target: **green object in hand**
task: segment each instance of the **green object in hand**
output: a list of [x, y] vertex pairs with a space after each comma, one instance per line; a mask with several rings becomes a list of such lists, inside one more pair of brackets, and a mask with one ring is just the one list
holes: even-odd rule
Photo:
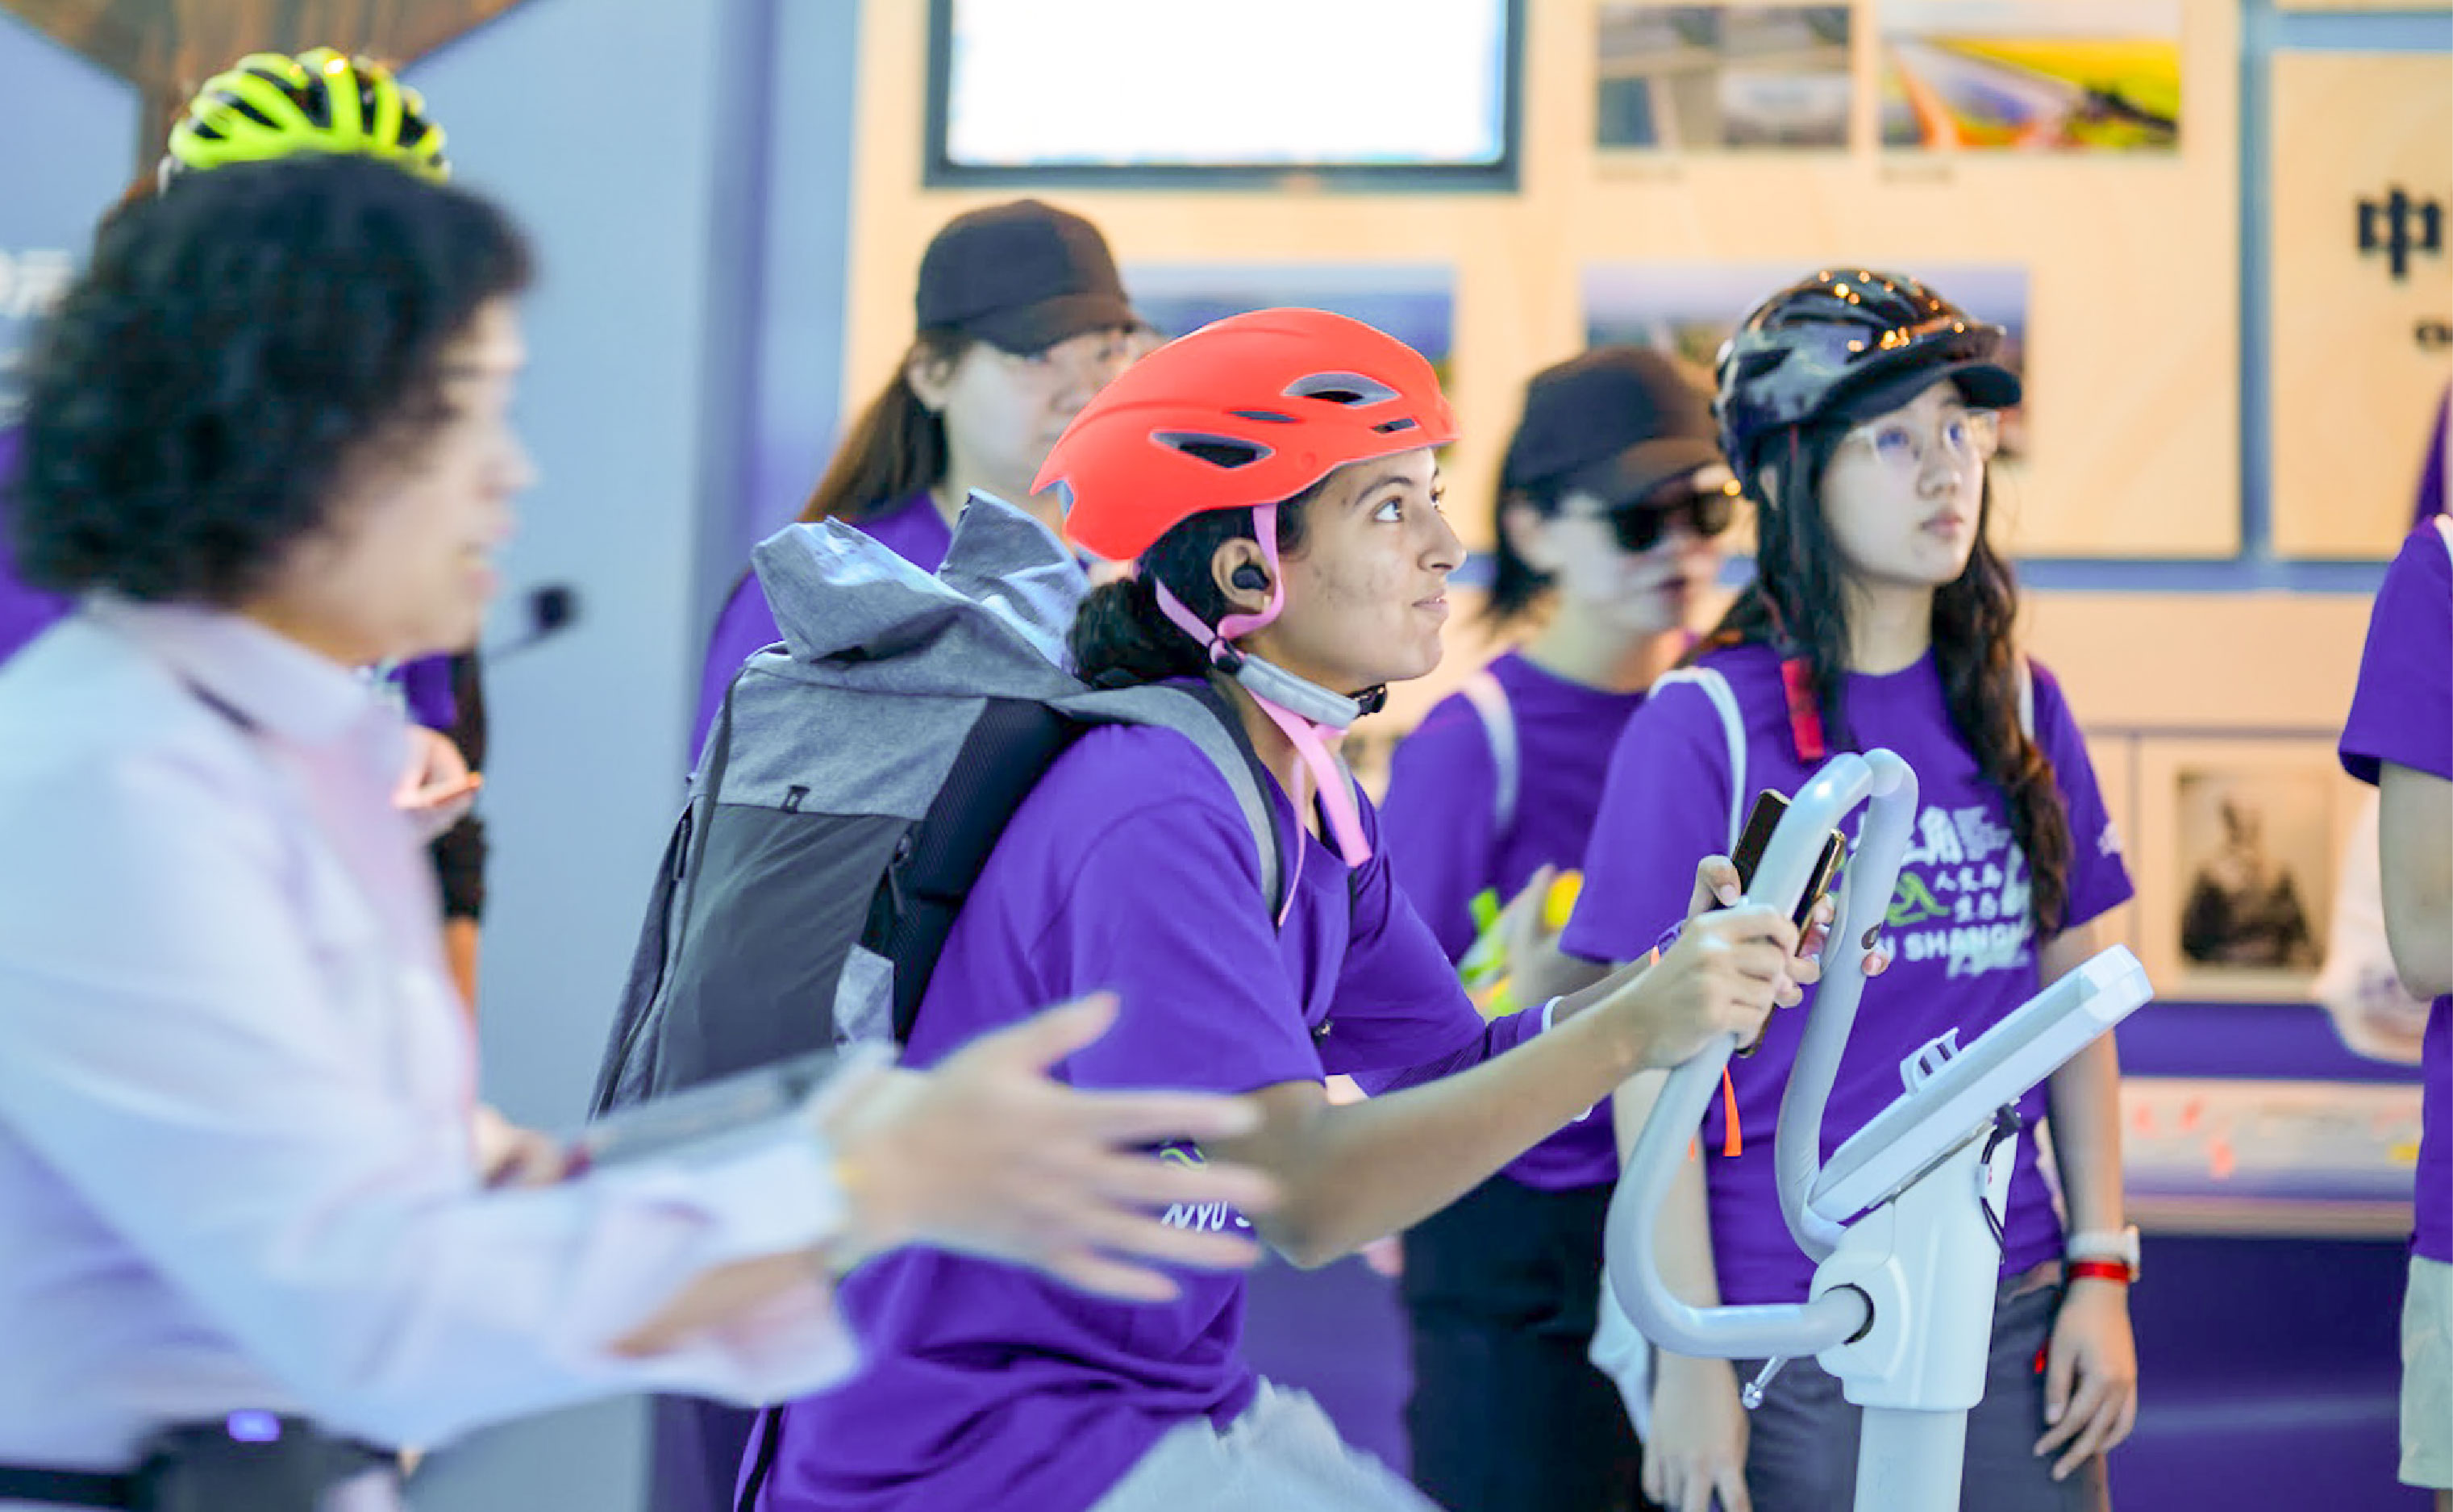
[[1508, 966], [1505, 938], [1497, 927], [1503, 905], [1495, 889], [1486, 888], [1469, 901], [1469, 913], [1476, 929], [1476, 939], [1459, 962], [1459, 974], [1469, 994], [1487, 1010], [1491, 1003], [1485, 995], [1504, 991]]

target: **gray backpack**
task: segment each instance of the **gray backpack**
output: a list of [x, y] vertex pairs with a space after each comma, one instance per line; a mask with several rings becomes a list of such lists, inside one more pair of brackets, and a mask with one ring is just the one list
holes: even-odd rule
[[1032, 517], [978, 493], [959, 520], [945, 564], [932, 577], [840, 522], [788, 527], [755, 548], [753, 564], [785, 639], [748, 659], [729, 688], [665, 853], [594, 1094], [598, 1113], [751, 1067], [861, 1040], [905, 1040], [947, 931], [1007, 821], [1054, 759], [1089, 726], [1123, 723], [1173, 728], [1204, 751], [1249, 822], [1271, 918], [1282, 904], [1284, 845], [1266, 777], [1222, 692], [1210, 686], [1151, 685], [1095, 690], [1062, 666], [1064, 640], [1087, 584], [1071, 553]]

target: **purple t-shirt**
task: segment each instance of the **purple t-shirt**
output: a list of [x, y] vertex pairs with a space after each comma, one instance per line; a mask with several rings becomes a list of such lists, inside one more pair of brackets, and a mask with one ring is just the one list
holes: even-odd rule
[[[1917, 834], [1901, 871], [1885, 930], [1896, 956], [1887, 973], [1868, 983], [1823, 1125], [1825, 1157], [1901, 1094], [1900, 1061], [1954, 1027], [1964, 1046], [2040, 989], [2026, 864], [2011, 836], [2007, 805], [1952, 732], [1937, 665], [1930, 655], [1898, 673], [1848, 677], [1846, 712], [1862, 748], [1888, 747], [1914, 767], [1921, 786]], [[1658, 686], [1621, 736], [1585, 860], [1585, 883], [1563, 945], [1591, 959], [1635, 959], [1686, 911], [1698, 859], [1727, 850], [1732, 777], [1725, 730], [1706, 695], [1689, 684]], [[1778, 1106], [1808, 1015], [1803, 1009], [1775, 1013], [1759, 1054], [1729, 1063], [1744, 1143], [1738, 1157], [1719, 1156], [1725, 1115], [1715, 1099], [1702, 1139], [1720, 1292], [1730, 1304], [1804, 1300], [1815, 1267], [1788, 1235], [1779, 1206], [1773, 1157]], [[2084, 745], [2056, 682], [2035, 668], [2035, 738], [2053, 764], [2073, 838], [2067, 924], [2081, 925], [2127, 900], [2132, 888]], [[1811, 774], [1793, 753], [1776, 655], [1751, 645], [1712, 653], [1704, 662], [1726, 677], [1745, 719], [1747, 787], [1794, 793]], [[2004, 1275], [2060, 1257], [2061, 1225], [2037, 1165], [2037, 1139], [2019, 1140], [2005, 1231]], [[2030, 1125], [2046, 1111], [2041, 1085], [2019, 1104]]]
[[[1519, 756], [1513, 823], [1501, 833], [1495, 805], [1498, 770], [1486, 726], [1462, 693], [1439, 703], [1396, 748], [1381, 821], [1396, 879], [1452, 963], [1463, 958], [1476, 935], [1469, 901], [1486, 888], [1511, 900], [1544, 864], [1569, 871], [1581, 865], [1617, 737], [1644, 696], [1596, 688], [1563, 679], [1510, 652], [1487, 668], [1508, 700]], [[1605, 1108], [1566, 1126], [1506, 1168], [1503, 1174], [1527, 1186], [1551, 1190], [1614, 1182], [1618, 1173], [1614, 1142]]]
[[[784, 638], [754, 572], [748, 572], [736, 585], [718, 614], [703, 664], [701, 698], [691, 737], [690, 757], [695, 765], [733, 676], [749, 656]], [[951, 544], [951, 531], [929, 493], [924, 491], [872, 517], [846, 521], [925, 571], [936, 572]]]
[[8, 511], [13, 507], [14, 476], [21, 448], [22, 432], [14, 427], [0, 428], [0, 664], [5, 662], [50, 625], [66, 616], [70, 607], [68, 599], [28, 587], [17, 577], [7, 522]]
[[398, 666], [392, 675], [400, 688], [406, 712], [415, 724], [439, 731], [449, 731], [458, 720], [457, 700], [452, 682], [454, 658], [447, 653], [419, 658]]
[[[2376, 598], [2353, 700], [2339, 750], [2343, 764], [2355, 778], [2374, 784], [2383, 761], [2453, 782], [2453, 560], [2433, 520], [2421, 523], [2405, 540]], [[2416, 1180], [2414, 1253], [2453, 1264], [2453, 993], [2434, 1000], [2423, 1039], [2423, 1130]]]
[[[1116, 990], [1123, 1008], [1108, 1034], [1058, 1067], [1079, 1087], [1188, 1088], [1235, 1093], [1338, 1073], [1411, 1066], [1522, 1040], [1524, 1017], [1484, 1025], [1430, 935], [1377, 857], [1355, 873], [1307, 835], [1292, 911], [1275, 933], [1263, 904], [1250, 829], [1215, 767], [1182, 735], [1144, 726], [1094, 728], [1058, 760], [1016, 812], [952, 929], [916, 1020], [905, 1062], [925, 1067], [982, 1033], [1095, 988]], [[1237, 1353], [1246, 1296], [1241, 1275], [1183, 1270], [1175, 1302], [1143, 1305], [1092, 1298], [1010, 1266], [916, 1248], [873, 1261], [844, 1282], [839, 1300], [867, 1362], [848, 1385], [788, 1405], [763, 1507], [787, 1512], [1004, 1506], [1070, 1512], [1094, 1504], [1166, 1431], [1194, 1417], [1226, 1425], [1251, 1401], [1257, 1378]], [[1225, 1230], [1248, 1225], [1224, 1209], [1170, 1212], [1169, 1221]]]

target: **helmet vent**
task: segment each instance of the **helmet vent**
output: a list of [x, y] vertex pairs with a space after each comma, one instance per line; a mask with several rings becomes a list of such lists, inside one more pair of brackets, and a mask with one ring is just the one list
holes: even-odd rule
[[1348, 372], [1325, 372], [1308, 375], [1288, 386], [1284, 391], [1289, 397], [1313, 399], [1347, 408], [1382, 404], [1400, 398], [1396, 390], [1373, 379]]
[[1377, 424], [1371, 428], [1374, 432], [1385, 435], [1392, 434], [1418, 428], [1418, 422], [1409, 416], [1393, 419]]
[[1251, 465], [1272, 455], [1270, 449], [1250, 442], [1209, 434], [1169, 431], [1157, 433], [1153, 438], [1158, 443], [1223, 470], [1231, 470]]
[[1280, 411], [1261, 409], [1236, 409], [1229, 412], [1241, 418], [1260, 423], [1290, 425], [1299, 423], [1296, 417]]
[[276, 125], [272, 118], [249, 101], [235, 95], [226, 94], [217, 102], [260, 127], [271, 128]]

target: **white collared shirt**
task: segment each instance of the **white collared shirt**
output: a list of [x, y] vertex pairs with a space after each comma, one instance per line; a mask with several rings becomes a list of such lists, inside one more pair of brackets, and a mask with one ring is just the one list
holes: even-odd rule
[[665, 1388], [757, 1402], [806, 1393], [848, 1368], [851, 1349], [818, 1284], [775, 1300], [757, 1320], [644, 1361], [608, 1352], [706, 1266], [815, 1243], [838, 1222], [841, 1197], [816, 1141], [793, 1137], [690, 1170], [622, 1165], [542, 1191], [484, 1191], [473, 1158], [474, 1040], [446, 981], [431, 873], [390, 796], [406, 755], [402, 724], [352, 673], [228, 613], [95, 599], [0, 669], [0, 1461], [117, 1470], [154, 1428], [250, 1407], [295, 1411], [377, 1442], [432, 1444], [493, 1421], [621, 1392]]

